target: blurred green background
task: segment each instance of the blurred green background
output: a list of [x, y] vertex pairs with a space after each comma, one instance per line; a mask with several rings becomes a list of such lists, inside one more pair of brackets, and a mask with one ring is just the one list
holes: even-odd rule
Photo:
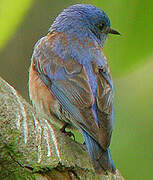
[[153, 21], [152, 0], [143, 1], [137, 0], [132, 1], [114, 0], [88, 0], [84, 1], [68, 0], [63, 1], [59, 0], [0, 0], [0, 75], [10, 83], [28, 100], [28, 70], [30, 63], [30, 59], [35, 42], [47, 33], [49, 27], [57, 15], [65, 8], [70, 5], [78, 3], [87, 3], [95, 5], [103, 9], [111, 19], [112, 27], [120, 31], [122, 35], [120, 36], [109, 36], [104, 49], [105, 55], [107, 56], [111, 69], [115, 87], [115, 126], [111, 146], [112, 155], [116, 166], [119, 169], [126, 180], [149, 180], [153, 179], [153, 43]]

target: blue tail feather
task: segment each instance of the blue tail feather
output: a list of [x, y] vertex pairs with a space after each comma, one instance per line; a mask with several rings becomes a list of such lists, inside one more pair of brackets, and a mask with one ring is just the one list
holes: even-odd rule
[[87, 148], [90, 155], [91, 159], [92, 162], [96, 172], [99, 173], [106, 173], [106, 171], [108, 171], [114, 173], [115, 173], [116, 170], [112, 159], [111, 156], [110, 151], [109, 149], [105, 150], [86, 132], [83, 129], [82, 131], [86, 145]]

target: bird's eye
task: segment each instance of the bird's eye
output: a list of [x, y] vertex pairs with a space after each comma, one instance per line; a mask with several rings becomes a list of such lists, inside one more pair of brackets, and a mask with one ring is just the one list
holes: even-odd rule
[[100, 23], [98, 26], [98, 28], [102, 31], [105, 25], [104, 23]]

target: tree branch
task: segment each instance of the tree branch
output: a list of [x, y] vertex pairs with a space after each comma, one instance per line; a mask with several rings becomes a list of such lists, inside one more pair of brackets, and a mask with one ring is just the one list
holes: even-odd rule
[[110, 180], [110, 179], [117, 180], [123, 180], [123, 179], [118, 170], [115, 175], [111, 174], [104, 176], [105, 175], [97, 176], [94, 172], [94, 170], [90, 161], [89, 156], [85, 149], [84, 145], [80, 144], [69, 137], [64, 135], [57, 127], [50, 122], [57, 117], [52, 117], [49, 119], [42, 114], [37, 115], [31, 105], [30, 105], [20, 96], [16, 90], [5, 81], [0, 78], [0, 179], [38, 179], [47, 180], [45, 179], [54, 180], [70, 180], [68, 179], [81, 180], [88, 179], [95, 180], [99, 179]]

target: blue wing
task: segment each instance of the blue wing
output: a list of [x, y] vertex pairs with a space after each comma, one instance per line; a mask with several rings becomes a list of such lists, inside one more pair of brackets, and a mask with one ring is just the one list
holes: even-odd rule
[[93, 96], [84, 67], [74, 59], [68, 55], [66, 55], [67, 59], [64, 60], [49, 47], [47, 43], [48, 39], [44, 37], [37, 45], [35, 48], [32, 59], [35, 65], [35, 68], [43, 81], [53, 94], [60, 103], [63, 109], [69, 113], [70, 117], [70, 121], [76, 126], [84, 130], [89, 133], [92, 138], [98, 140], [98, 136], [99, 129], [97, 124], [94, 119], [93, 112], [91, 108], [94, 100]]
[[[111, 77], [110, 77], [106, 61], [102, 53], [99, 49], [95, 48], [81, 49], [76, 50], [78, 46], [77, 46], [75, 41], [75, 53], [71, 49], [71, 53], [65, 39], [59, 37], [49, 41], [49, 37], [43, 37], [37, 44], [34, 51], [33, 55], [33, 59], [36, 69], [40, 75], [43, 81], [60, 103], [63, 109], [69, 113], [71, 117], [70, 119], [74, 125], [84, 130], [97, 142], [105, 149], [107, 149], [110, 143], [111, 136], [113, 123], [113, 87]], [[59, 44], [59, 46], [55, 49], [52, 44]], [[83, 54], [83, 52], [87, 52], [85, 54], [89, 55], [88, 57]]]

